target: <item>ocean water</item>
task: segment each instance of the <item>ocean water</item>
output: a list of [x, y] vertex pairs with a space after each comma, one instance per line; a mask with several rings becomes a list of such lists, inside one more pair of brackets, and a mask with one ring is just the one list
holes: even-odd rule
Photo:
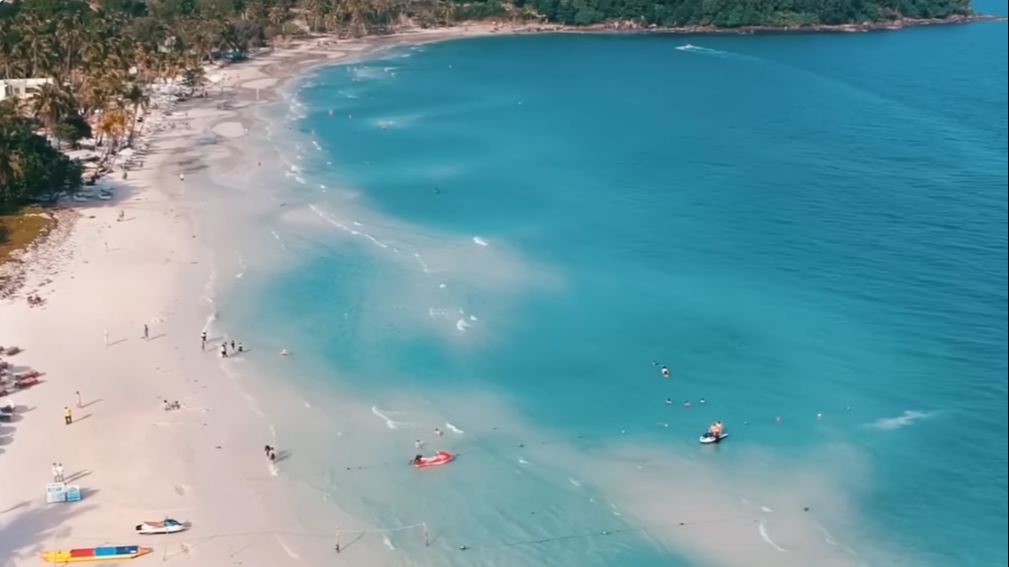
[[[282, 379], [305, 391], [315, 416], [310, 432], [287, 414], [275, 416], [280, 437], [297, 449], [283, 473], [382, 530], [389, 565], [1006, 565], [1007, 541], [1007, 42], [1005, 21], [870, 34], [733, 36], [559, 35], [484, 38], [397, 48], [364, 61], [316, 69], [264, 113], [283, 164], [269, 188], [275, 207], [257, 218], [257, 229], [269, 235], [256, 251], [281, 260], [244, 273], [219, 301], [256, 351], [292, 350]], [[404, 465], [409, 456], [439, 447], [459, 452], [457, 461], [438, 470], [416, 471]], [[724, 421], [731, 437], [716, 447], [701, 447], [696, 439], [715, 419]], [[433, 540], [428, 546], [412, 527], [424, 522]]]

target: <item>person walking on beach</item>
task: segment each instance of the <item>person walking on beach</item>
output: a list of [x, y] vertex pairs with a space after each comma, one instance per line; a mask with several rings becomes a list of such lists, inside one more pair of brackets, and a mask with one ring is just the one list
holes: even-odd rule
[[143, 337], [145, 340], [149, 338], [149, 328], [147, 324], [143, 324]]
[[201, 350], [205, 350], [206, 345], [207, 341], [207, 333], [208, 332], [204, 331], [201, 334]]
[[230, 347], [232, 351], [233, 352], [234, 352], [236, 348], [236, 344], [233, 338], [230, 342]]
[[51, 471], [54, 484], [56, 482], [60, 482], [59, 478], [59, 474], [58, 467], [56, 462], [53, 462], [51, 466]]
[[69, 406], [65, 406], [64, 410], [65, 424], [68, 425], [72, 424], [72, 411]]
[[56, 478], [56, 482], [65, 482], [64, 472], [64, 468], [62, 463], [57, 463], [55, 467]]
[[185, 180], [185, 177], [183, 172], [180, 172], [179, 174], [179, 178], [180, 182]]
[[221, 351], [220, 353], [222, 358], [227, 358], [228, 356], [227, 348], [227, 344], [225, 343], [221, 345]]
[[82, 404], [82, 399], [81, 394], [79, 391], [75, 391], [75, 395], [76, 407], [79, 408], [83, 407]]

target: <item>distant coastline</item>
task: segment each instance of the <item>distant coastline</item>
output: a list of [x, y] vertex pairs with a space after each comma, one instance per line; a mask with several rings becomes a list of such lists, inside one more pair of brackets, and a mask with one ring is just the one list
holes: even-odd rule
[[907, 28], [937, 25], [965, 24], [986, 21], [1005, 21], [1007, 16], [989, 14], [973, 14], [969, 15], [954, 15], [943, 18], [901, 18], [893, 20], [868, 21], [859, 23], [828, 24], [778, 25], [752, 25], [733, 27], [728, 27], [704, 24], [676, 26], [643, 25], [634, 21], [611, 21], [583, 26], [558, 24], [501, 24], [501, 31], [510, 31], [518, 33], [604, 33], [609, 32], [630, 33], [707, 34], [719, 34], [742, 35], [777, 33], [855, 33], [875, 31], [895, 31]]

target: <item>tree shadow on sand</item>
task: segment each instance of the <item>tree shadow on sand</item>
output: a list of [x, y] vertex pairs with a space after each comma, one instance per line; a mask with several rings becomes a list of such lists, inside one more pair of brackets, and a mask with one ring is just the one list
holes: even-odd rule
[[[46, 544], [47, 540], [70, 538], [74, 531], [68, 524], [74, 517], [91, 508], [86, 502], [45, 504], [43, 494], [38, 498], [12, 504], [0, 513], [0, 549], [4, 549], [4, 566], [17, 562], [19, 564], [36, 555], [50, 546], [60, 546], [52, 543]], [[97, 491], [92, 489], [88, 493], [88, 497], [93, 497]], [[74, 547], [73, 543], [69, 541], [67, 547]], [[38, 486], [42, 493], [43, 483]]]

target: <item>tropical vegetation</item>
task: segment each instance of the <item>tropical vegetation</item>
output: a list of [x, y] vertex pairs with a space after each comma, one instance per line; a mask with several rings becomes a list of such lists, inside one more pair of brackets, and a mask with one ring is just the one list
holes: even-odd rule
[[674, 26], [697, 25], [732, 27], [753, 25], [838, 24], [903, 18], [940, 18], [971, 12], [969, 0], [92, 0], [0, 0], [0, 79], [46, 78], [33, 97], [18, 106], [6, 100], [0, 108], [0, 204], [55, 194], [80, 184], [80, 169], [50, 146], [76, 145], [79, 140], [95, 136], [109, 155], [132, 142], [141, 113], [146, 108], [151, 84], [178, 77], [194, 91], [204, 83], [203, 64], [216, 59], [241, 59], [249, 49], [307, 33], [323, 32], [346, 36], [388, 32], [402, 27], [446, 25], [462, 20], [492, 18], [503, 21], [539, 21], [583, 25], [617, 20], [643, 26]]

